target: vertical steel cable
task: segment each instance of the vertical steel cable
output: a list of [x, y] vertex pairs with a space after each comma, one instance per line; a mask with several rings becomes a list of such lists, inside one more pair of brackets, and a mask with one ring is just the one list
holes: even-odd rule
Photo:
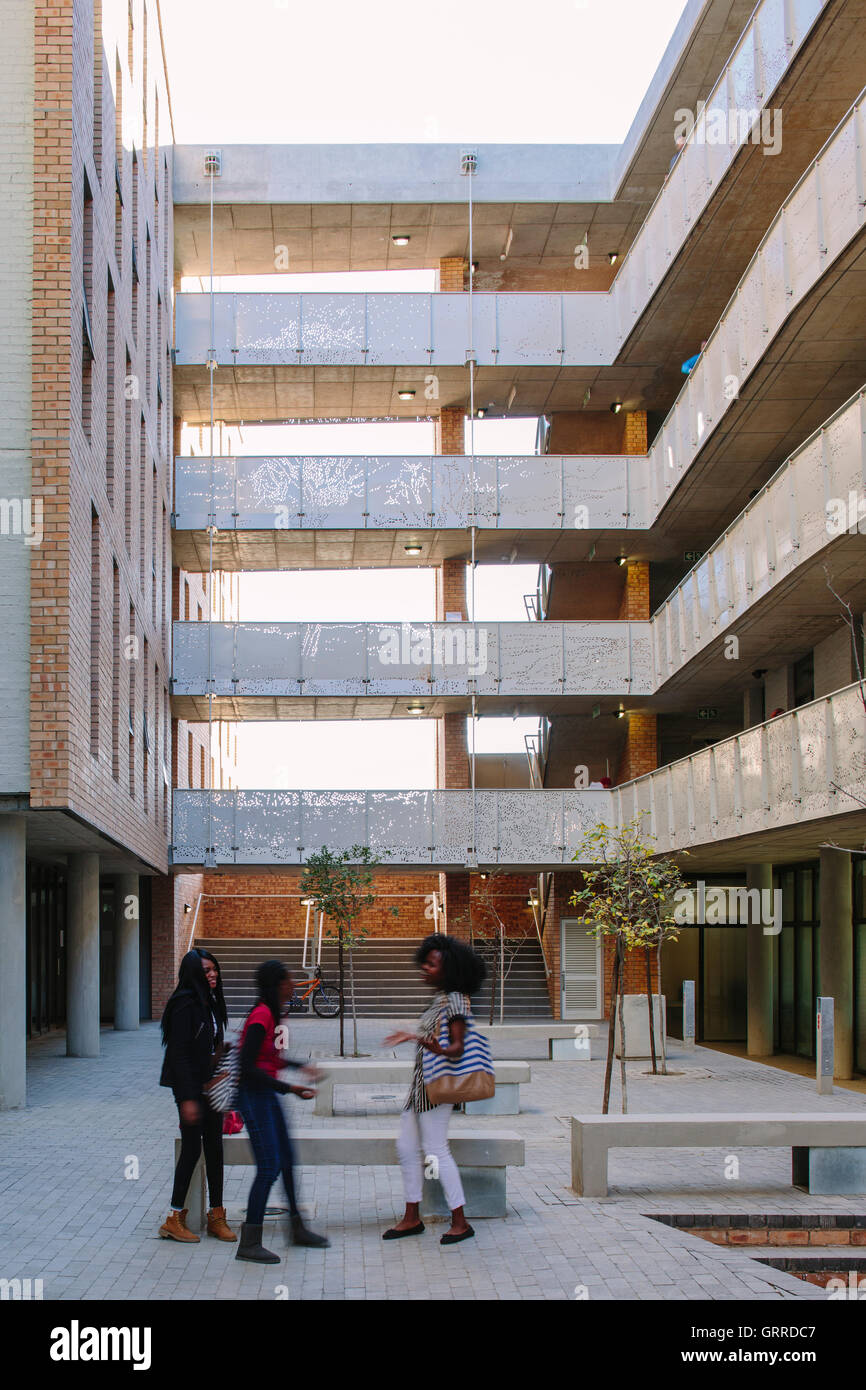
[[214, 374], [216, 367], [214, 277], [214, 164], [211, 160], [210, 170], [210, 346], [208, 355], [210, 415], [210, 456], [209, 465], [210, 511], [208, 531], [208, 572], [206, 597], [207, 601], [208, 711], [208, 741], [206, 775], [206, 784], [208, 792], [208, 851], [213, 849], [213, 750], [212, 737], [213, 709], [213, 664], [212, 641], [213, 597], [213, 543], [215, 524], [214, 459], [215, 412], [214, 407]]
[[[474, 278], [473, 206], [472, 183], [474, 168], [470, 162], [468, 176], [469, 291], [468, 296], [469, 332], [470, 406], [470, 428], [469, 433], [470, 453], [471, 509], [471, 541], [469, 619], [473, 627], [473, 642], [477, 638], [475, 578], [476, 558], [476, 486], [475, 457], [475, 369], [473, 300]], [[470, 770], [473, 856], [477, 859], [476, 754], [476, 694], [473, 688], [471, 700]]]

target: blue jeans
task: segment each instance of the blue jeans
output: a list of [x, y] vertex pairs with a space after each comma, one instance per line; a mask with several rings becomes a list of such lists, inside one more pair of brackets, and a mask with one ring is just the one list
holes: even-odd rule
[[291, 1214], [298, 1212], [293, 1175], [293, 1151], [284, 1113], [277, 1093], [272, 1091], [255, 1092], [241, 1088], [238, 1097], [238, 1106], [245, 1122], [258, 1168], [248, 1198], [247, 1225], [262, 1226], [269, 1194], [278, 1174], [282, 1174]]

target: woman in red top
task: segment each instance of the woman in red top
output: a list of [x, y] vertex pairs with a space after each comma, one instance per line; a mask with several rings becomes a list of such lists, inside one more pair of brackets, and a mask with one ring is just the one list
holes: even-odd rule
[[286, 1067], [302, 1067], [308, 1079], [315, 1079], [316, 1070], [280, 1056], [275, 1038], [284, 1007], [294, 991], [290, 973], [281, 962], [273, 960], [262, 963], [257, 972], [258, 1002], [246, 1019], [240, 1042], [240, 1076], [238, 1106], [244, 1118], [258, 1167], [248, 1198], [247, 1219], [243, 1226], [236, 1258], [259, 1263], [280, 1263], [280, 1257], [262, 1246], [261, 1237], [267, 1199], [278, 1174], [282, 1174], [290, 1209], [292, 1243], [298, 1246], [327, 1247], [329, 1240], [306, 1229], [298, 1209], [293, 1174], [293, 1153], [284, 1112], [277, 1097], [282, 1094], [292, 1093], [304, 1099], [311, 1099], [316, 1092], [307, 1086], [294, 1086], [279, 1080], [279, 1071]]

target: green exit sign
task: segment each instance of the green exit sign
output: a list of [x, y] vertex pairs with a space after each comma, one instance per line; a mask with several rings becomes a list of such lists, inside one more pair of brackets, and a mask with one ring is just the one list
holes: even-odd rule
[[687, 550], [683, 555], [684, 562], [690, 566], [695, 564], [701, 559], [704, 552], [697, 550]]
[[698, 719], [709, 720], [713, 720], [719, 718], [719, 710], [715, 707], [700, 707], [697, 712]]

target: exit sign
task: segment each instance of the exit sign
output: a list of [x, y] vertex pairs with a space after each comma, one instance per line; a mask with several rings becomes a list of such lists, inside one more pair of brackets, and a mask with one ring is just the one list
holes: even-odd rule
[[683, 559], [686, 564], [693, 565], [700, 560], [704, 552], [697, 550], [688, 550], [683, 554]]
[[708, 720], [713, 720], [718, 718], [719, 712], [716, 707], [702, 707], [698, 709], [697, 714], [699, 719]]

